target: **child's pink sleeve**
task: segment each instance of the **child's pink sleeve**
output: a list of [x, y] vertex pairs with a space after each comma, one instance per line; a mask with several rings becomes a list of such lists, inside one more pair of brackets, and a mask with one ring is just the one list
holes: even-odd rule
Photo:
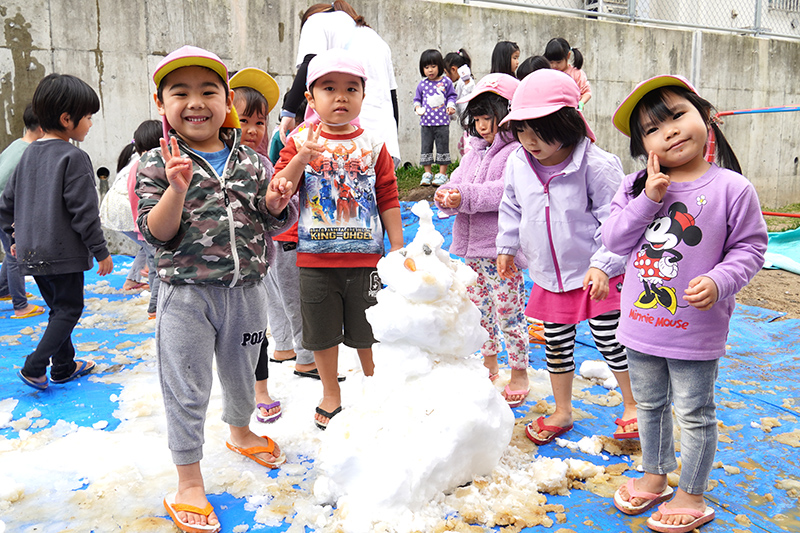
[[[138, 159], [132, 166], [128, 175], [127, 186], [129, 202], [130, 202], [131, 210], [134, 222], [138, 219], [138, 206], [139, 198], [136, 193], [137, 174], [138, 164]], [[136, 227], [135, 232], [140, 240], [145, 240], [135, 224]]]

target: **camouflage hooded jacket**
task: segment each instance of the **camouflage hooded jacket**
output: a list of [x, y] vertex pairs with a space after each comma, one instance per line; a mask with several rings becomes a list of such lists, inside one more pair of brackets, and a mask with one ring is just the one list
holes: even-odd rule
[[193, 177], [185, 198], [181, 221], [177, 234], [168, 242], [158, 240], [150, 233], [147, 222], [148, 215], [168, 187], [163, 158], [159, 147], [144, 154], [139, 162], [136, 191], [140, 199], [137, 223], [145, 239], [157, 248], [155, 259], [159, 277], [169, 284], [210, 284], [233, 287], [260, 281], [265, 276], [267, 269], [266, 252], [267, 234], [279, 228], [288, 229], [296, 219], [296, 210], [284, 210], [277, 219], [267, 211], [265, 199], [269, 178], [256, 153], [248, 147], [240, 146], [240, 129], [221, 130], [229, 134], [222, 138], [231, 149], [223, 175], [219, 177], [207, 161], [194, 152], [179, 138], [178, 143], [181, 153], [193, 161]]

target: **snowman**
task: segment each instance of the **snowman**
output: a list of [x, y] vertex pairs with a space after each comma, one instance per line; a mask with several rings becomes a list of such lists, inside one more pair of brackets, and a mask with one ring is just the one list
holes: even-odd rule
[[440, 500], [448, 493], [480, 476], [490, 475], [510, 441], [514, 424], [513, 414], [492, 383], [480, 357], [475, 354], [489, 336], [480, 325], [480, 312], [469, 299], [465, 288], [477, 281], [476, 273], [441, 249], [444, 239], [433, 226], [431, 209], [425, 201], [413, 205], [412, 212], [420, 218], [420, 227], [413, 242], [379, 260], [377, 269], [385, 288], [377, 294], [377, 304], [366, 311], [378, 344], [374, 345], [375, 375], [363, 379], [352, 403], [331, 421], [321, 439], [314, 493], [321, 503], [336, 504], [343, 531], [354, 532], [383, 530], [396, 531], [399, 523], [414, 525], [413, 513], [432, 500]]

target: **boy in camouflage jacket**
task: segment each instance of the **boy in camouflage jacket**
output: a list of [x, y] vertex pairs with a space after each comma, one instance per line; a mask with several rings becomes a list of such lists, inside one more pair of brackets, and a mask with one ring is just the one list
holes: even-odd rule
[[272, 469], [286, 461], [273, 439], [257, 436], [248, 429], [254, 406], [254, 368], [267, 327], [266, 290], [261, 280], [267, 271], [265, 233], [291, 226], [298, 213], [288, 208], [292, 187], [286, 180], [270, 180], [254, 151], [240, 144], [241, 133], [227, 80], [227, 69], [215, 54], [188, 45], [169, 54], [158, 66], [153, 77], [158, 88], [154, 99], [164, 122], [165, 135], [160, 148], [143, 155], [138, 168], [139, 228], [147, 241], [157, 247], [156, 262], [161, 281], [155, 327], [159, 374], [167, 414], [168, 442], [178, 473], [178, 491], [166, 496], [163, 503], [176, 525], [183, 531], [218, 531], [221, 525], [207, 499], [199, 462], [202, 457], [203, 429], [213, 378], [212, 363], [215, 356], [223, 393], [223, 421], [230, 425], [228, 448]]

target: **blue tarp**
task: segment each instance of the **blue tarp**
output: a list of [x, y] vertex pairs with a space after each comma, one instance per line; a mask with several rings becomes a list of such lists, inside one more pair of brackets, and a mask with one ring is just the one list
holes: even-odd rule
[[[716, 393], [723, 438], [719, 444], [717, 458], [723, 464], [740, 468], [740, 473], [727, 473], [721, 468], [713, 469], [711, 478], [718, 484], [705, 495], [717, 511], [717, 519], [702, 528], [703, 533], [758, 532], [800, 532], [800, 508], [797, 494], [789, 494], [775, 485], [781, 479], [800, 481], [800, 458], [798, 438], [785, 445], [775, 439], [778, 434], [789, 434], [799, 428], [796, 417], [800, 415], [800, 356], [796, 342], [800, 334], [800, 320], [780, 320], [780, 313], [755, 307], [739, 306], [732, 320], [728, 356], [722, 360]], [[13, 397], [19, 401], [12, 414], [17, 420], [36, 407], [51, 424], [63, 420], [87, 427], [105, 419], [110, 424], [103, 431], [113, 431], [120, 423], [113, 415], [120, 386], [82, 379], [73, 386], [53, 387], [43, 392], [37, 392], [21, 383], [14, 374], [36, 343], [29, 334], [20, 333], [24, 328], [35, 327], [43, 321], [43, 317], [23, 320], [0, 319], [0, 400]], [[561, 527], [575, 532], [648, 531], [644, 523], [646, 516], [628, 517], [616, 511], [611, 500], [584, 490], [573, 490], [569, 496], [546, 496], [550, 504], [564, 504], [567, 521], [552, 528], [532, 527], [523, 531], [554, 531]], [[250, 530], [285, 531], [289, 526], [267, 527], [255, 522], [253, 512], [245, 510], [245, 501], [226, 494], [208, 496], [223, 524], [249, 524]], [[574, 405], [594, 417], [575, 422], [575, 429], [566, 436], [575, 442], [583, 436], [610, 434], [613, 416], [609, 409], [576, 399]], [[118, 345], [125, 323], [107, 329], [83, 328], [76, 330], [77, 342], [113, 346]], [[561, 458], [576, 457], [606, 466], [630, 460], [624, 457], [601, 458], [550, 445], [538, 448], [538, 455]], [[579, 339], [583, 339], [576, 349], [576, 363], [600, 359], [583, 324], [579, 329]], [[124, 281], [124, 265], [131, 258], [115, 257], [116, 271], [108, 279], [113, 287], [120, 288]], [[404, 233], [408, 242], [416, 232], [416, 219], [403, 204]], [[130, 366], [115, 364], [99, 350], [91, 352], [96, 361], [112, 365], [106, 372], [111, 373]], [[782, 424], [768, 433], [757, 427], [759, 420], [766, 417], [778, 418]], [[434, 221], [446, 238], [445, 248], [449, 247], [452, 219]], [[544, 369], [542, 349], [532, 344], [531, 366]], [[87, 291], [86, 299], [101, 298], [112, 302], [130, 297], [122, 295], [98, 294]], [[153, 334], [149, 333], [125, 333], [124, 339], [138, 344]], [[530, 403], [515, 410], [516, 418], [530, 418]], [[14, 429], [7, 427], [0, 430], [0, 435], [9, 439], [20, 438]], [[93, 271], [87, 273], [86, 284], [92, 287], [99, 279]], [[10, 314], [10, 302], [0, 306], [0, 317]], [[153, 516], [165, 516], [160, 506], [151, 510]], [[737, 519], [737, 515], [745, 515], [752, 525]], [[15, 530], [27, 530], [24, 524], [14, 524]], [[29, 282], [28, 289], [38, 295], [35, 285]], [[605, 394], [605, 390], [597, 386], [597, 394]], [[86, 309], [84, 317], [91, 316], [93, 311]]]

